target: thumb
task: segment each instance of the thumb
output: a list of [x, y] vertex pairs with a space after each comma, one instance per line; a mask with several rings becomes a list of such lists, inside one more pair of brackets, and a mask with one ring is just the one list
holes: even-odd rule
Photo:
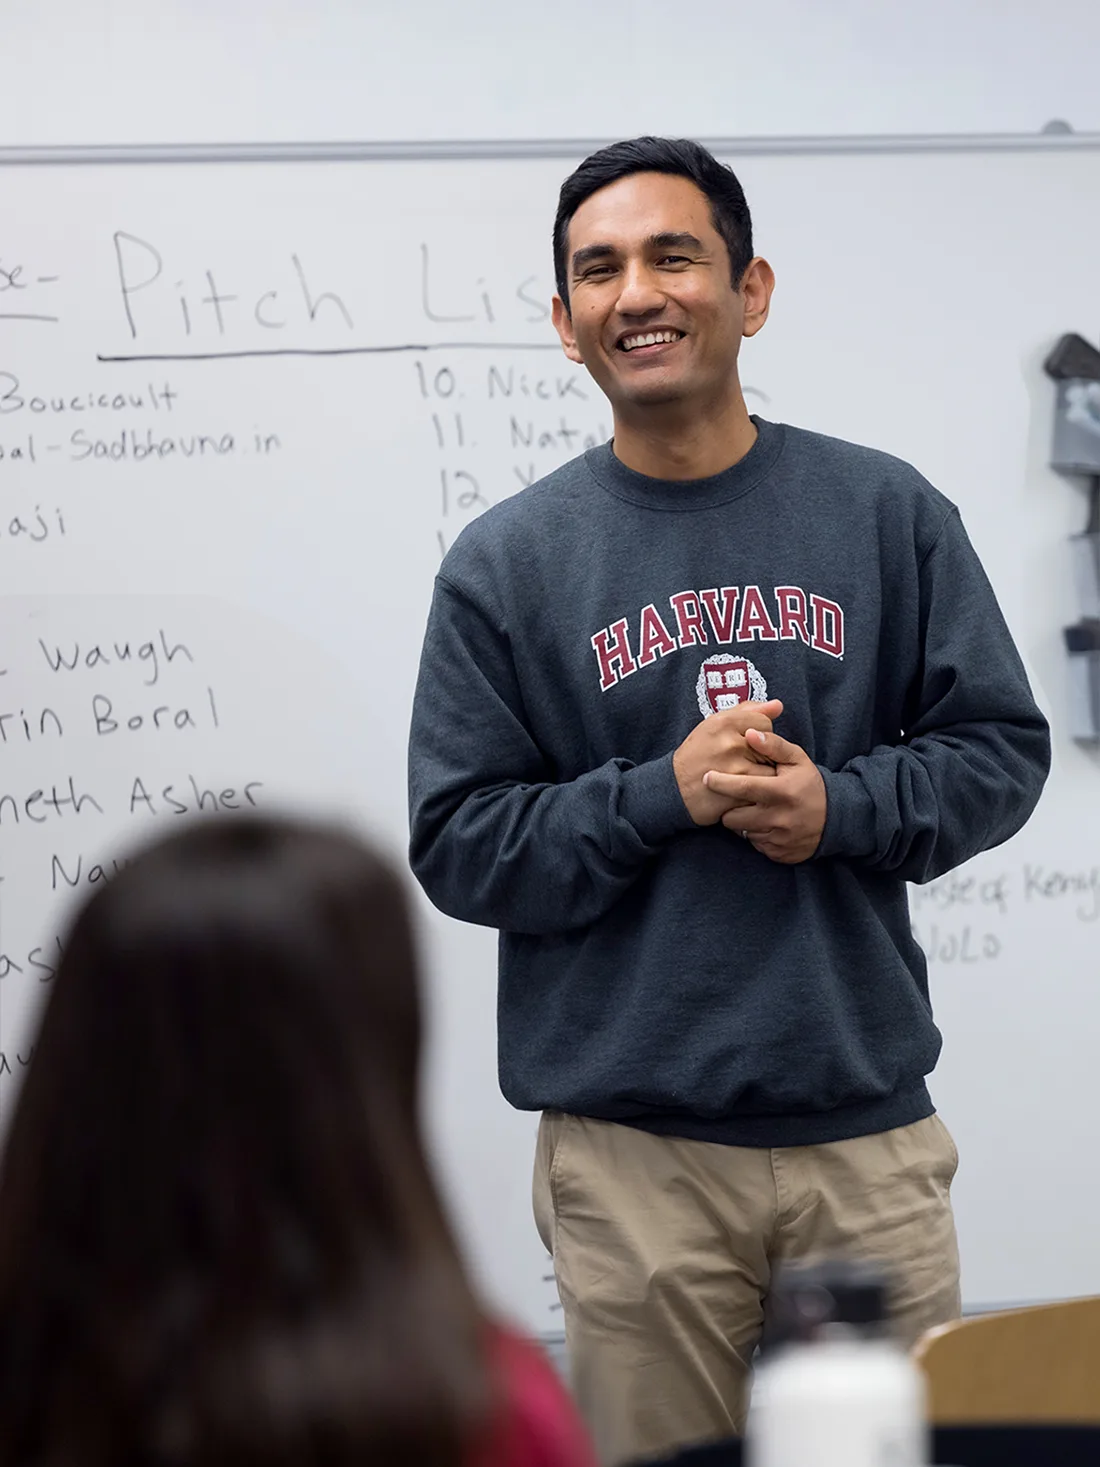
[[748, 710], [761, 713], [773, 723], [782, 715], [784, 708], [782, 701], [776, 697], [763, 702], [758, 702], [751, 699], [736, 705], [727, 711], [733, 714], [742, 715]]
[[798, 745], [791, 743], [774, 733], [768, 733], [755, 729], [749, 729], [745, 735], [746, 742], [775, 764], [798, 764], [807, 758], [806, 754]]

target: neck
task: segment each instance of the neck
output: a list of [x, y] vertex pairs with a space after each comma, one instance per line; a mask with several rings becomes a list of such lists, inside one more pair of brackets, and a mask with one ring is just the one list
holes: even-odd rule
[[685, 404], [671, 403], [625, 411], [616, 410], [614, 417], [614, 454], [628, 468], [655, 479], [688, 480], [710, 477], [729, 468], [747, 454], [758, 437], [738, 385], [733, 395], [727, 395], [723, 403], [701, 412], [697, 403], [687, 410]]

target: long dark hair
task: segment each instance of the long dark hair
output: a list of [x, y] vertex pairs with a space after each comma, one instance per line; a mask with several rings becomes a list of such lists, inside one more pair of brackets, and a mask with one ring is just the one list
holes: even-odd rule
[[236, 818], [188, 828], [142, 854], [87, 903], [72, 926], [0, 1162], [0, 1467], [290, 1467], [458, 1463], [489, 1408], [480, 1319], [424, 1158], [417, 1113], [421, 1023], [414, 949], [403, 885], [387, 864], [347, 834], [288, 821]]

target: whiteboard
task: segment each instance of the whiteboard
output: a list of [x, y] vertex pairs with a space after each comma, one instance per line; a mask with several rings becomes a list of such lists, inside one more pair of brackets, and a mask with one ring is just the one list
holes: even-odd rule
[[[405, 742], [421, 635], [439, 557], [472, 516], [611, 432], [610, 410], [588, 377], [563, 359], [549, 324], [550, 230], [558, 184], [575, 159], [402, 160], [45, 165], [4, 168], [0, 293], [0, 1103], [9, 1113], [69, 903], [112, 872], [111, 859], [196, 809], [302, 807], [335, 812], [364, 826], [400, 859], [405, 842]], [[967, 1302], [976, 1306], [1099, 1291], [1096, 1034], [1100, 1031], [1100, 767], [1065, 731], [1069, 696], [1061, 628], [1077, 619], [1068, 537], [1083, 525], [1084, 496], [1045, 468], [1053, 395], [1040, 361], [1060, 333], [1096, 329], [1100, 154], [1053, 148], [1044, 152], [759, 156], [734, 159], [754, 210], [757, 244], [778, 272], [772, 319], [741, 359], [750, 407], [766, 416], [885, 448], [910, 460], [961, 507], [1055, 729], [1055, 768], [1039, 811], [1016, 840], [914, 894], [914, 924], [926, 949], [945, 1051], [931, 1088], [964, 1158], [955, 1189]], [[536, 1332], [558, 1330], [553, 1284], [529, 1214], [534, 1117], [510, 1111], [495, 1087], [495, 935], [441, 918], [422, 902], [432, 1040], [425, 1107], [434, 1153], [473, 1265], [494, 1301]]]

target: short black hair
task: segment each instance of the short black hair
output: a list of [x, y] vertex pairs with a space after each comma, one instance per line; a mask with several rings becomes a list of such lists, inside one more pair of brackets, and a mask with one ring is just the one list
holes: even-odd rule
[[566, 239], [569, 224], [578, 207], [595, 192], [619, 179], [640, 172], [658, 172], [689, 178], [710, 201], [712, 220], [729, 253], [733, 286], [737, 288], [753, 255], [751, 216], [740, 181], [730, 167], [719, 162], [706, 148], [692, 140], [645, 136], [614, 143], [588, 156], [561, 185], [553, 233], [553, 249], [557, 292], [569, 309]]

